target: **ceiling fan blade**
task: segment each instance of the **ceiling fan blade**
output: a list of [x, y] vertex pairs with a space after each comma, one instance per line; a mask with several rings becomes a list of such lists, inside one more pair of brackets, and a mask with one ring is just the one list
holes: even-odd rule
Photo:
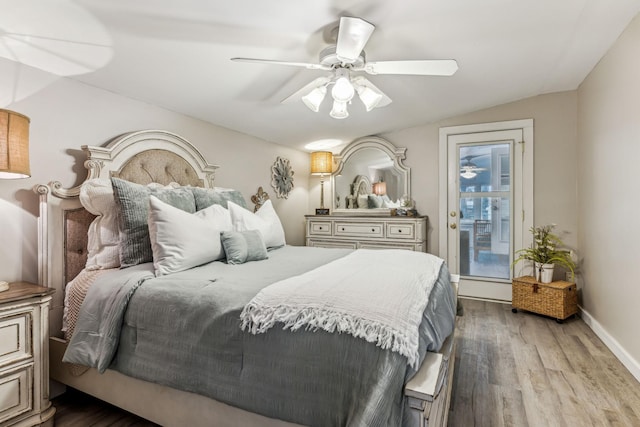
[[371, 75], [382, 74], [426, 75], [443, 76], [451, 76], [458, 70], [458, 66], [456, 60], [402, 60], [400, 61], [391, 61], [367, 62], [364, 67], [364, 71]]
[[281, 103], [287, 103], [295, 101], [300, 101], [301, 98], [306, 95], [314, 89], [323, 86], [327, 84], [331, 81], [330, 77], [324, 76], [326, 77], [320, 77], [315, 79], [298, 90], [286, 98], [281, 101]]
[[259, 63], [275, 65], [291, 66], [304, 68], [314, 70], [331, 70], [331, 67], [326, 66], [321, 64], [308, 63], [300, 62], [294, 62], [264, 59], [248, 58], [235, 57], [230, 59], [233, 61], [240, 62]]
[[349, 17], [342, 17], [340, 20], [336, 50], [336, 55], [339, 60], [346, 63], [353, 63], [358, 59], [364, 47], [368, 41], [375, 28], [375, 26], [359, 18]]

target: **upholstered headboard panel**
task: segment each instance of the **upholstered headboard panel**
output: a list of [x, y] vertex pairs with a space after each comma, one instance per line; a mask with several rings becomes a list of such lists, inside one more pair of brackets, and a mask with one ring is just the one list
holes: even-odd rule
[[[150, 130], [129, 133], [119, 137], [103, 147], [89, 146], [82, 147], [87, 154], [87, 159], [84, 164], [88, 171], [87, 179], [117, 177], [144, 185], [154, 182], [166, 185], [173, 182], [183, 185], [213, 187], [214, 175], [218, 166], [208, 163], [197, 149], [182, 137], [165, 131]], [[39, 284], [57, 289], [53, 297], [50, 333], [53, 337], [59, 335], [61, 327], [65, 285], [84, 268], [87, 258], [87, 234], [89, 226], [95, 217], [81, 206], [79, 199], [81, 184], [72, 188], [63, 188], [59, 182], [53, 181], [46, 185], [38, 185], [33, 189], [40, 195], [40, 215], [38, 219], [39, 259]]]
[[367, 195], [371, 194], [372, 190], [372, 185], [370, 180], [367, 176], [361, 175], [357, 175], [353, 183], [353, 196]]
[[165, 150], [148, 150], [134, 156], [124, 164], [119, 171], [112, 171], [111, 176], [119, 177], [128, 181], [139, 183], [145, 185], [151, 183], [158, 183], [166, 185], [172, 182], [180, 183], [182, 185], [188, 185], [202, 187], [204, 183], [192, 166], [183, 158], [172, 152]]
[[82, 207], [77, 209], [69, 210], [65, 212], [65, 216], [64, 225], [65, 229], [64, 234], [65, 245], [64, 250], [65, 254], [64, 259], [64, 272], [65, 282], [68, 282], [77, 276], [85, 266], [88, 254], [87, 247], [88, 237], [87, 232], [91, 223], [96, 217]]

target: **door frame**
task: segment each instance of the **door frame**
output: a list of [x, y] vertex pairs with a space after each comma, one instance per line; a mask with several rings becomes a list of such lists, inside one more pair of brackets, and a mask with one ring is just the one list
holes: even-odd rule
[[[514, 184], [521, 195], [521, 199], [514, 208], [512, 221], [514, 234], [512, 251], [527, 246], [532, 242], [531, 233], [527, 232], [534, 224], [534, 176], [533, 164], [534, 148], [533, 119], [518, 120], [444, 127], [439, 129], [439, 255], [447, 260], [452, 274], [459, 274], [458, 259], [449, 260], [448, 204], [449, 192], [449, 182], [458, 182], [457, 171], [449, 171], [449, 139], [457, 135], [510, 130], [517, 130], [522, 132], [522, 143], [518, 144], [521, 148], [522, 162], [521, 172], [514, 170]], [[503, 291], [491, 292], [486, 295], [478, 295], [469, 286], [465, 286], [461, 278], [460, 295], [477, 298], [506, 301], [511, 301], [510, 292]], [[514, 156], [518, 155], [521, 150], [514, 146]], [[513, 276], [513, 269], [510, 269], [510, 275]]]

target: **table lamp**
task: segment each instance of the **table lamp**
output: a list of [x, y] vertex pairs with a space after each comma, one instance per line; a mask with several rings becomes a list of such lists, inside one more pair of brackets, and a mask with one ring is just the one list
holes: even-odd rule
[[320, 208], [316, 208], [316, 215], [329, 215], [329, 209], [324, 207], [324, 193], [323, 189], [324, 181], [324, 175], [332, 173], [333, 164], [333, 156], [331, 152], [323, 151], [311, 152], [311, 175], [320, 175], [321, 191]]
[[[8, 110], [0, 109], [0, 179], [13, 179], [26, 178], [30, 177], [29, 154], [29, 127], [30, 119], [24, 115]], [[7, 290], [9, 287], [8, 282], [0, 280], [0, 292]]]

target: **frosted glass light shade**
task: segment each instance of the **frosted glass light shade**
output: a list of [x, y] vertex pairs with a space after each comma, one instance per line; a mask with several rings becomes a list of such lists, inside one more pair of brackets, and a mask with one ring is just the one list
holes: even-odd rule
[[8, 110], [0, 109], [0, 179], [13, 179], [26, 178], [30, 177], [29, 154], [29, 129], [30, 119], [24, 115]]
[[332, 96], [334, 100], [340, 102], [345, 103], [350, 101], [353, 97], [355, 93], [355, 90], [348, 77], [339, 77], [336, 81], [332, 90]]
[[339, 119], [343, 119], [348, 117], [349, 115], [347, 108], [347, 104], [346, 102], [334, 101], [332, 110], [330, 111], [330, 115], [332, 118]]
[[308, 94], [302, 97], [302, 100], [306, 106], [314, 112], [318, 112], [321, 104], [326, 94], [326, 86], [321, 86], [315, 88]]
[[370, 87], [362, 85], [358, 85], [357, 88], [358, 95], [365, 106], [367, 112], [371, 111], [374, 108], [379, 104], [383, 97], [383, 95]]

